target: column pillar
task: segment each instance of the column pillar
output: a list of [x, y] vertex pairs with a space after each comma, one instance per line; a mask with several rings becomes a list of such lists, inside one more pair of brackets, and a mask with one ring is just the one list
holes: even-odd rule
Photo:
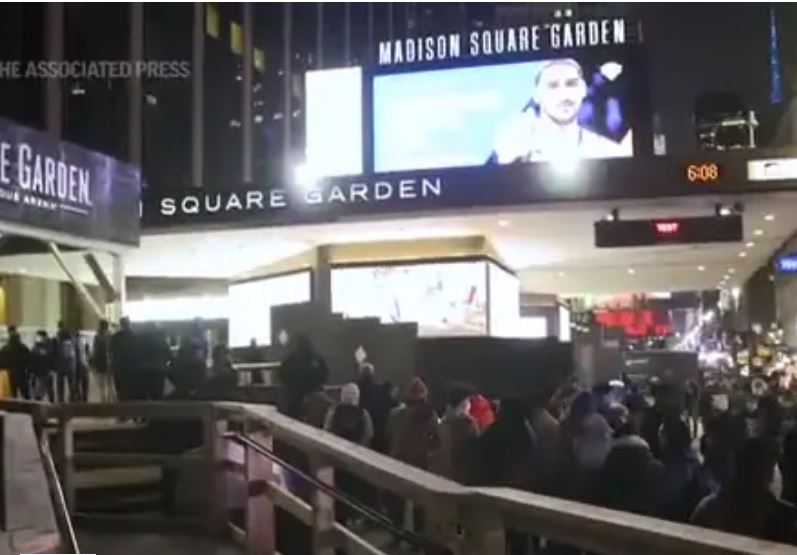
[[243, 63], [242, 86], [242, 177], [243, 183], [253, 183], [253, 70], [254, 61], [253, 54], [253, 35], [252, 4], [245, 1], [242, 6], [243, 12]]
[[204, 26], [205, 22], [204, 15], [205, 7], [203, 3], [194, 2], [192, 62], [192, 186], [202, 188], [204, 184], [204, 159], [203, 155], [204, 143], [204, 99], [203, 95], [204, 87]]
[[332, 312], [331, 297], [331, 275], [330, 252], [330, 247], [326, 245], [317, 247], [316, 246], [314, 262], [312, 301], [317, 306], [324, 307], [328, 312]]
[[106, 311], [111, 322], [118, 322], [121, 317], [124, 316], [124, 310], [126, 299], [126, 282], [124, 268], [124, 261], [121, 255], [117, 254], [112, 254], [112, 272], [113, 288], [118, 294], [114, 302], [106, 307]]
[[292, 170], [294, 162], [292, 158], [292, 60], [292, 3], [286, 2], [283, 9], [283, 85], [283, 157], [285, 165], [285, 169], [284, 174], [286, 179], [292, 182], [293, 178], [293, 174]]
[[[64, 53], [64, 3], [59, 2], [45, 4], [45, 58], [50, 61], [63, 61]], [[63, 92], [61, 79], [45, 79], [45, 126], [48, 133], [59, 139], [63, 133]]]
[[[142, 162], [142, 103], [143, 91], [141, 78], [135, 72], [128, 79], [128, 159], [130, 163], [136, 166], [140, 166]], [[141, 2], [130, 3], [129, 48], [129, 60], [134, 64], [144, 60], [143, 6]]]

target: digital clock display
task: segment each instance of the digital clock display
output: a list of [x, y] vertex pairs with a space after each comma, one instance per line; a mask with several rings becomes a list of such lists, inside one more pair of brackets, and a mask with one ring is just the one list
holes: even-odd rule
[[707, 162], [705, 163], [694, 163], [686, 165], [685, 170], [685, 177], [690, 183], [701, 184], [707, 184], [716, 183], [720, 180], [722, 175], [721, 166], [714, 162]]

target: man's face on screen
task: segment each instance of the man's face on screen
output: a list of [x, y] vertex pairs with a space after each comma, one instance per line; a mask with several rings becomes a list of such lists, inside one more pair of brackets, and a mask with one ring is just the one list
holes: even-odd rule
[[541, 112], [560, 125], [565, 125], [571, 123], [576, 119], [582, 102], [586, 94], [586, 86], [578, 66], [572, 62], [551, 64], [543, 69], [539, 76], [537, 90], [537, 97]]

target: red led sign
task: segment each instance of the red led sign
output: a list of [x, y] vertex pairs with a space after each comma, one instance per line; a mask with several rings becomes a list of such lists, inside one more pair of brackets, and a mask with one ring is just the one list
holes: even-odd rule
[[657, 233], [663, 235], [669, 235], [676, 234], [680, 227], [679, 222], [675, 221], [665, 221], [661, 222], [655, 222], [654, 225]]
[[599, 311], [595, 313], [595, 318], [598, 323], [607, 328], [619, 328], [623, 330], [626, 335], [636, 337], [648, 335], [668, 335], [672, 329], [668, 323], [656, 322], [657, 318], [653, 310], [647, 309], [642, 310], [625, 310]]

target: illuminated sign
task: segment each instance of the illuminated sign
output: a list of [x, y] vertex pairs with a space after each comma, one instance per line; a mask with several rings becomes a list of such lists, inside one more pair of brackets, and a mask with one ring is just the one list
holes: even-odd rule
[[675, 221], [668, 221], [666, 222], [654, 222], [655, 230], [661, 235], [667, 235], [676, 234], [680, 228], [679, 222]]
[[595, 319], [602, 326], [606, 328], [621, 328], [626, 335], [637, 337], [648, 335], [657, 335], [661, 336], [669, 334], [671, 330], [670, 324], [662, 321], [662, 317], [656, 318], [657, 314], [653, 310], [647, 309], [642, 310], [628, 310], [600, 311], [595, 313]]
[[747, 162], [747, 168], [748, 180], [753, 181], [771, 181], [797, 179], [797, 158], [778, 158], [774, 159], [752, 160]]
[[775, 267], [777, 272], [782, 273], [797, 273], [797, 253], [793, 253], [781, 256], [775, 259]]
[[685, 177], [690, 183], [703, 184], [717, 183], [721, 178], [721, 168], [719, 164], [712, 162], [707, 163], [698, 163], [688, 164], [685, 169]]
[[239, 191], [215, 192], [194, 192], [180, 196], [165, 196], [160, 199], [158, 208], [160, 217], [165, 218], [184, 216], [195, 217], [218, 213], [239, 213], [289, 210], [293, 205], [304, 208], [340, 204], [364, 204], [441, 197], [443, 182], [439, 177], [423, 177], [394, 181], [380, 180], [357, 182], [349, 181], [326, 188], [310, 188], [300, 191], [284, 189], [272, 189], [268, 191], [251, 189]]
[[473, 30], [467, 34], [455, 33], [423, 36], [403, 39], [379, 41], [377, 65], [385, 66], [459, 59], [465, 57], [473, 58], [520, 53], [566, 50], [577, 48], [622, 45], [627, 43], [627, 23], [621, 18], [574, 21], [570, 20], [493, 29]]
[[610, 221], [602, 220], [595, 223], [595, 245], [600, 248], [625, 247], [720, 242], [736, 242], [742, 240], [742, 219], [740, 215], [703, 217], [677, 218], [665, 220], [622, 220]]

